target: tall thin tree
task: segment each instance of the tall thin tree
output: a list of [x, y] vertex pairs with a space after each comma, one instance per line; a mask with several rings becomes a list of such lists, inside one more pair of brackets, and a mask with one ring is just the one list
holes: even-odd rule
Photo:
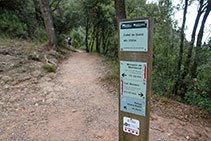
[[180, 34], [180, 46], [179, 57], [177, 69], [178, 74], [176, 83], [175, 84], [173, 89], [173, 93], [177, 93], [178, 86], [178, 82], [179, 83], [181, 78], [180, 77], [180, 73], [182, 62], [183, 55], [184, 39], [185, 35], [184, 30], [185, 28], [186, 18], [188, 6], [188, 0], [185, 0], [185, 5], [183, 15], [183, 20], [181, 29]]
[[191, 38], [191, 42], [188, 49], [188, 53], [186, 58], [184, 71], [182, 75], [182, 79], [184, 79], [187, 75], [189, 71], [191, 59], [194, 45], [195, 40], [196, 32], [199, 22], [199, 20], [203, 12], [204, 2], [204, 0], [200, 0], [200, 5], [197, 15], [194, 25]]
[[57, 48], [57, 41], [55, 32], [54, 28], [53, 21], [50, 8], [49, 5], [49, 1], [47, 0], [40, 0], [40, 6], [43, 16], [44, 20], [47, 33], [50, 44], [52, 47]]
[[183, 54], [184, 38], [184, 34], [185, 36], [184, 32], [186, 20], [187, 11], [188, 5], [188, 0], [185, 0], [185, 5], [183, 15], [183, 19], [180, 35], [180, 50], [179, 54], [178, 69], [178, 73], [180, 73], [181, 66], [182, 62]]
[[201, 47], [202, 41], [204, 30], [205, 24], [209, 15], [211, 8], [211, 0], [208, 0], [208, 5], [207, 3], [206, 10], [204, 16], [202, 20], [201, 26], [197, 37], [197, 41], [196, 45], [195, 52], [194, 62], [191, 69], [191, 76], [192, 78], [196, 78], [197, 75], [196, 74], [198, 64], [199, 60], [199, 51]]
[[[199, 0], [199, 5], [200, 5], [198, 10], [194, 25], [192, 32], [190, 45], [189, 46], [188, 51], [185, 62], [184, 69], [183, 73], [179, 76], [174, 86], [174, 92], [177, 96], [178, 94], [178, 90], [182, 88], [183, 87], [184, 89], [185, 85], [183, 83], [184, 79], [188, 74], [190, 66], [191, 59], [192, 55], [192, 52], [195, 40], [196, 32], [199, 22], [202, 12], [203, 14], [204, 0]], [[184, 90], [181, 94], [182, 97], [184, 97], [184, 94], [186, 90]]]

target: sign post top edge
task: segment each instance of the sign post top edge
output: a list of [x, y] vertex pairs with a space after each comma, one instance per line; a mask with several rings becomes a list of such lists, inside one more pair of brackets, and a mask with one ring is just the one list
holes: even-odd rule
[[153, 20], [153, 17], [147, 17], [145, 18], [140, 18], [126, 19], [118, 19], [118, 23], [123, 22], [127, 22], [132, 21], [130, 22], [134, 21], [143, 20], [147, 20], [149, 21]]

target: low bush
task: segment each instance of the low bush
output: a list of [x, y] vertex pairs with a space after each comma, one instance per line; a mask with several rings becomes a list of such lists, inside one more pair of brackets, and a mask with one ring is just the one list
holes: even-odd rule
[[54, 66], [49, 65], [45, 64], [41, 67], [48, 72], [56, 72], [56, 67]]

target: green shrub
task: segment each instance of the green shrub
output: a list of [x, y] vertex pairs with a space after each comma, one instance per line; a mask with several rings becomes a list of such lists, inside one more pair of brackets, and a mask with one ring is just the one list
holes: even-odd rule
[[109, 43], [110, 43], [108, 47], [106, 48], [108, 48], [108, 52], [107, 52], [106, 56], [110, 57], [108, 58], [117, 59], [118, 57], [118, 47], [117, 49], [118, 45], [118, 34], [117, 33], [115, 34], [110, 37], [109, 38]]
[[206, 63], [208, 64], [203, 65], [198, 68], [198, 77], [192, 80], [188, 81], [191, 82], [188, 88], [188, 92], [185, 95], [185, 99], [188, 103], [193, 105], [197, 105], [203, 108], [203, 111], [206, 113], [211, 113], [211, 78], [211, 63]]
[[5, 33], [11, 36], [16, 37], [27, 38], [28, 35], [27, 30], [27, 26], [26, 24], [21, 22], [18, 16], [13, 12], [8, 11], [4, 10], [2, 14], [0, 16], [0, 31], [1, 33]]
[[37, 27], [34, 33], [34, 40], [41, 42], [48, 40], [47, 33], [46, 34], [46, 29], [45, 29], [41, 27]]
[[185, 100], [190, 104], [195, 105], [197, 105], [203, 108], [204, 113], [208, 114], [211, 113], [211, 98], [209, 97], [207, 97], [203, 96], [203, 94], [195, 92], [195, 91], [191, 92], [187, 92], [185, 96]]
[[73, 46], [78, 48], [79, 46], [80, 48], [80, 41], [79, 43], [77, 39], [74, 39], [73, 38], [72, 43]]
[[42, 68], [48, 72], [56, 72], [56, 67], [54, 66], [44, 64], [42, 67]]
[[70, 36], [71, 36], [73, 42], [76, 46], [77, 47], [85, 45], [85, 33], [84, 29], [80, 27], [81, 28], [79, 28], [75, 30], [75, 29], [72, 31]]

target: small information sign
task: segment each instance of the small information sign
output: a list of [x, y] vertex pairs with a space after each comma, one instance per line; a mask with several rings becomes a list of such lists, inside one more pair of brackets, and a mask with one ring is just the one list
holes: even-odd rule
[[139, 120], [133, 119], [128, 117], [124, 117], [123, 120], [123, 131], [127, 133], [132, 134], [136, 136], [139, 136], [139, 129], [140, 125]]
[[146, 98], [147, 70], [147, 63], [143, 62], [136, 62], [124, 61], [120, 61], [120, 110], [126, 112], [138, 115], [145, 116], [146, 114], [145, 110], [146, 108]]
[[148, 20], [139, 20], [137, 21], [127, 21], [120, 22], [120, 51], [128, 51], [143, 52], [147, 52], [148, 50]]

